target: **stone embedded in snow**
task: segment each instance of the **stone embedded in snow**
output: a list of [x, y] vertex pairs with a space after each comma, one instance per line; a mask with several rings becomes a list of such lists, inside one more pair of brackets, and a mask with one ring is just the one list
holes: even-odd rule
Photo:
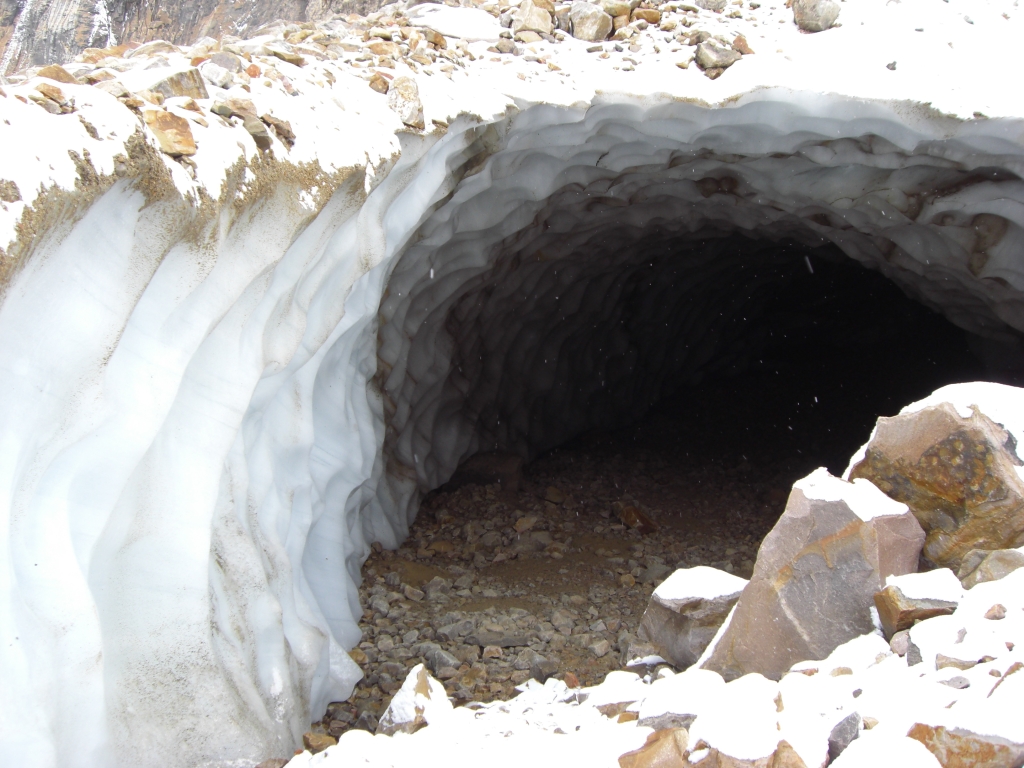
[[651, 644], [658, 655], [681, 670], [696, 663], [737, 601], [748, 581], [726, 572], [703, 566], [687, 569], [678, 569], [653, 592], [637, 632], [638, 638]]
[[752, 577], [736, 605], [735, 612], [702, 665], [731, 680], [753, 671], [777, 680], [797, 661], [824, 658], [840, 645], [874, 629], [871, 613], [873, 595], [883, 587], [886, 576], [915, 572], [924, 533], [905, 505], [892, 501], [866, 480], [849, 483], [834, 477], [822, 468], [794, 484], [785, 512], [761, 545]]
[[975, 407], [966, 419], [948, 402], [879, 420], [861, 460], [850, 469], [850, 478], [867, 478], [892, 498], [909, 505], [927, 534], [923, 555], [934, 565], [958, 570], [962, 559], [973, 549], [996, 550], [1024, 545], [1024, 481], [1016, 469], [1022, 465], [1015, 452], [1011, 434]]
[[834, 0], [794, 0], [793, 5], [794, 21], [803, 31], [818, 32], [824, 31], [833, 26], [840, 13], [840, 5]]
[[392, 82], [387, 95], [388, 106], [394, 111], [407, 126], [420, 130], [424, 129], [424, 118], [423, 107], [419, 95], [419, 90], [415, 80], [409, 77], [402, 76], [397, 78]]
[[726, 69], [741, 58], [741, 54], [720, 44], [716, 41], [708, 40], [699, 44], [696, 51], [696, 60], [701, 69]]
[[944, 727], [917, 723], [908, 732], [908, 737], [921, 743], [933, 754], [944, 768], [1020, 768], [1024, 763], [1024, 744], [1015, 742], [996, 736], [980, 733], [975, 733], [965, 729]]
[[586, 41], [595, 42], [604, 41], [613, 31], [613, 19], [599, 7], [585, 0], [576, 0], [571, 6], [569, 13], [572, 34], [575, 38]]
[[253, 115], [246, 115], [243, 119], [243, 126], [253, 139], [259, 149], [263, 151], [269, 150], [272, 145], [272, 139], [263, 122], [258, 118]]
[[129, 91], [137, 93], [147, 91], [161, 94], [165, 99], [180, 96], [190, 97], [194, 99], [208, 99], [209, 95], [200, 71], [194, 67], [188, 67], [145, 69], [136, 69], [120, 74], [118, 78]]
[[997, 550], [973, 550], [967, 553], [962, 561], [957, 575], [965, 589], [970, 589], [978, 584], [1001, 579], [1010, 573], [1024, 566], [1024, 549], [1001, 549]]
[[953, 614], [963, 595], [962, 586], [951, 570], [943, 568], [928, 572], [888, 577], [885, 587], [873, 597], [886, 638], [891, 638], [898, 632], [908, 629], [919, 621], [936, 616]]
[[37, 77], [45, 78], [64, 83], [71, 84], [77, 84], [79, 81], [60, 65], [52, 64], [43, 67], [36, 72]]
[[828, 753], [830, 761], [835, 761], [849, 746], [855, 740], [859, 737], [863, 721], [861, 716], [857, 711], [844, 718], [831, 729], [828, 741]]
[[211, 84], [220, 88], [227, 89], [234, 83], [234, 74], [230, 71], [211, 61], [202, 64], [199, 69], [204, 79]]
[[695, 4], [699, 7], [703, 9], [715, 12], [720, 12], [725, 9], [727, 0], [695, 0]]
[[188, 120], [170, 112], [159, 110], [145, 110], [144, 117], [147, 126], [157, 139], [161, 150], [170, 156], [187, 156], [194, 155], [197, 149]]
[[378, 723], [377, 732], [387, 735], [392, 735], [399, 732], [412, 733], [427, 725], [444, 719], [450, 716], [453, 709], [442, 684], [430, 676], [423, 664], [418, 664], [411, 669], [402, 686], [392, 699], [390, 704]]
[[512, 28], [513, 34], [525, 31], [531, 31], [550, 35], [554, 29], [552, 16], [548, 11], [536, 5], [533, 0], [523, 0], [513, 17]]
[[618, 759], [619, 768], [682, 768], [688, 764], [686, 758], [688, 743], [688, 734], [685, 728], [673, 728], [662, 730], [657, 730], [648, 736], [644, 746], [636, 750], [621, 755]]

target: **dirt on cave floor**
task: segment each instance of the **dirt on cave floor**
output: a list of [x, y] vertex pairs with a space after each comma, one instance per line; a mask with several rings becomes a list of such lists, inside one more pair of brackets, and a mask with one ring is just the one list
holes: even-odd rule
[[[640, 619], [654, 588], [676, 568], [709, 565], [749, 579], [760, 543], [782, 513], [792, 483], [826, 461], [802, 451], [798, 417], [786, 424], [752, 421], [758, 398], [748, 398], [745, 404], [732, 404], [733, 427], [723, 430], [710, 414], [723, 412], [716, 407], [668, 414], [662, 411], [627, 429], [586, 435], [539, 458], [523, 468], [518, 490], [503, 490], [501, 484], [442, 487], [425, 498], [407, 541], [395, 552], [376, 546], [363, 567], [361, 642], [351, 653], [365, 673], [348, 702], [332, 704], [324, 720], [314, 726], [335, 736], [355, 726], [372, 730], [412, 666], [424, 662], [457, 704], [511, 698], [524, 680], [552, 675], [581, 686], [597, 684], [609, 671], [627, 668]], [[658, 529], [645, 533], [624, 523], [620, 515], [631, 506], [653, 520]], [[827, 463], [834, 473], [841, 471], [840, 462], [870, 431], [867, 423]], [[657, 670], [632, 666], [641, 673]]]

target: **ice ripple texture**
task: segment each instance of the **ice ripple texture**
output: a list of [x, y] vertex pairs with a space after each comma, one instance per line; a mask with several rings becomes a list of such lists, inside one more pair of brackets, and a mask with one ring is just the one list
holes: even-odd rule
[[382, 180], [344, 184], [314, 217], [295, 203], [296, 188], [273, 189], [226, 227], [216, 220], [199, 238], [180, 227], [185, 202], [146, 204], [137, 185], [121, 181], [82, 214], [37, 235], [33, 257], [11, 283], [0, 307], [0, 495], [4, 512], [0, 594], [0, 762], [28, 766], [244, 765], [293, 750], [311, 716], [349, 694], [360, 673], [344, 651], [359, 640], [358, 571], [372, 540], [393, 547], [405, 536], [422, 493], [439, 484], [471, 453], [496, 446], [532, 454], [598, 422], [624, 419], [653, 400], [671, 376], [696, 375], [743, 349], [722, 332], [722, 320], [760, 287], [739, 273], [737, 236], [768, 260], [775, 242], [834, 245], [969, 330], [996, 338], [1024, 329], [1020, 121], [954, 121], [920, 108], [766, 89], [716, 109], [678, 101], [605, 100], [580, 109], [533, 106], [489, 124], [460, 118], [442, 135], [402, 138], [402, 156]]

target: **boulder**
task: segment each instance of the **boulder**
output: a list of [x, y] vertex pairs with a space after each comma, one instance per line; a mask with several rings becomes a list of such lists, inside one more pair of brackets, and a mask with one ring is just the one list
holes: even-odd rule
[[923, 554], [930, 563], [958, 571], [966, 555], [973, 549], [991, 550], [1015, 548], [1024, 544], [1024, 481], [1015, 469], [1021, 465], [1011, 435], [973, 406], [971, 415], [964, 419], [949, 402], [879, 420], [862, 459], [851, 466], [850, 478], [867, 478], [892, 498], [908, 505], [927, 534]]
[[157, 139], [160, 149], [167, 154], [173, 156], [187, 156], [194, 155], [197, 150], [188, 120], [172, 113], [159, 110], [145, 110], [144, 115], [146, 125]]
[[689, 763], [685, 758], [687, 753], [688, 741], [688, 735], [685, 728], [673, 728], [655, 731], [648, 736], [645, 743], [641, 748], [621, 755], [618, 760], [620, 768], [683, 768]]
[[715, 12], [721, 12], [726, 8], [727, 0], [695, 0], [695, 4], [700, 8]]
[[203, 77], [195, 67], [177, 68], [162, 67], [155, 69], [138, 69], [122, 73], [119, 78], [126, 88], [132, 92], [150, 91], [161, 94], [165, 99], [179, 96], [190, 97], [194, 99], [208, 99], [209, 95], [206, 89]]
[[933, 754], [944, 768], [1007, 768], [1011, 767], [1018, 768], [1024, 764], [1024, 744], [1014, 742], [998, 736], [975, 733], [966, 729], [916, 723], [908, 732], [908, 737], [920, 742]]
[[905, 505], [888, 498], [867, 481], [844, 482], [821, 468], [795, 484], [782, 517], [762, 543], [751, 580], [738, 600], [733, 615], [701, 665], [731, 680], [754, 671], [777, 681], [797, 661], [823, 659], [844, 642], [875, 630], [871, 612], [874, 594], [884, 588], [886, 576], [915, 572], [925, 533]]
[[380, 718], [377, 728], [377, 733], [392, 735], [399, 732], [412, 733], [429, 724], [445, 718], [450, 715], [453, 709], [442, 684], [429, 674], [423, 664], [418, 664], [410, 670], [400, 689], [396, 692], [384, 714]]
[[963, 559], [957, 575], [965, 589], [970, 589], [978, 584], [1001, 579], [1010, 573], [1024, 566], [1024, 548], [1020, 549], [1003, 549], [990, 551], [980, 550], [971, 550]]
[[685, 669], [695, 664], [707, 647], [737, 601], [747, 581], [731, 574], [704, 565], [691, 568], [677, 570], [654, 590], [637, 632], [639, 639], [652, 645], [659, 656], [680, 669]]
[[535, 4], [534, 0], [523, 0], [513, 17], [512, 24], [513, 34], [529, 31], [550, 35], [554, 30], [552, 15], [546, 10]]
[[419, 95], [418, 87], [414, 79], [402, 76], [395, 79], [392, 83], [387, 95], [388, 105], [400, 118], [405, 125], [420, 130], [424, 129], [424, 117], [423, 108]]
[[581, 40], [595, 42], [603, 41], [611, 34], [613, 26], [612, 17], [592, 3], [578, 0], [572, 4], [569, 14], [573, 37]]
[[898, 632], [908, 629], [918, 622], [932, 617], [953, 614], [962, 598], [962, 587], [955, 575], [948, 569], [938, 569], [930, 572], [910, 574], [888, 578], [884, 589], [874, 595], [874, 600], [886, 638], [891, 639]]
[[801, 29], [810, 32], [818, 32], [826, 30], [833, 26], [840, 12], [840, 5], [834, 0], [793, 0], [794, 21]]

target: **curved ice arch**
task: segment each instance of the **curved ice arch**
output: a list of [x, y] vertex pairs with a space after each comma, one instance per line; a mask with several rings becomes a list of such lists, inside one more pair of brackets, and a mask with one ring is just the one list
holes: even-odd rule
[[[958, 123], [917, 107], [763, 90], [717, 110], [687, 103], [611, 99], [584, 109], [537, 106], [489, 125], [463, 119], [452, 124], [444, 137], [404, 137], [402, 157], [368, 194], [361, 177], [342, 187], [312, 221], [284, 187], [224, 228], [211, 225], [205, 239], [189, 236], [179, 222], [190, 209], [171, 200], [148, 205], [130, 184], [118, 183], [65, 231], [40, 235], [33, 259], [9, 287], [0, 312], [0, 491], [5, 516], [0, 583], [2, 761], [34, 766], [239, 764], [292, 750], [307, 722], [330, 700], [347, 696], [359, 673], [343, 651], [358, 639], [356, 583], [370, 541], [394, 546], [407, 532], [421, 492], [444, 481], [460, 460], [496, 437], [479, 415], [502, 401], [495, 393], [505, 368], [471, 383], [492, 383], [471, 402], [451, 363], [466, 341], [524, 352], [494, 332], [501, 303], [479, 317], [483, 334], [445, 328], [449, 310], [495, 275], [507, 275], [506, 306], [523, 290], [509, 257], [543, 251], [548, 264], [564, 263], [565, 294], [592, 319], [594, 296], [615, 287], [583, 275], [572, 254], [588, 243], [607, 262], [608, 226], [598, 226], [579, 195], [600, 195], [602, 216], [622, 229], [619, 246], [647, 236], [653, 218], [675, 236], [740, 230], [764, 239], [829, 240], [967, 328], [992, 334], [1022, 328], [1020, 121]], [[948, 175], [1000, 171], [933, 199], [918, 194]], [[560, 357], [563, 340], [538, 331], [535, 344]], [[515, 384], [527, 387], [541, 369], [525, 365]], [[534, 286], [545, 283], [554, 273], [526, 271]], [[548, 291], [537, 290], [538, 311], [549, 312]]]

